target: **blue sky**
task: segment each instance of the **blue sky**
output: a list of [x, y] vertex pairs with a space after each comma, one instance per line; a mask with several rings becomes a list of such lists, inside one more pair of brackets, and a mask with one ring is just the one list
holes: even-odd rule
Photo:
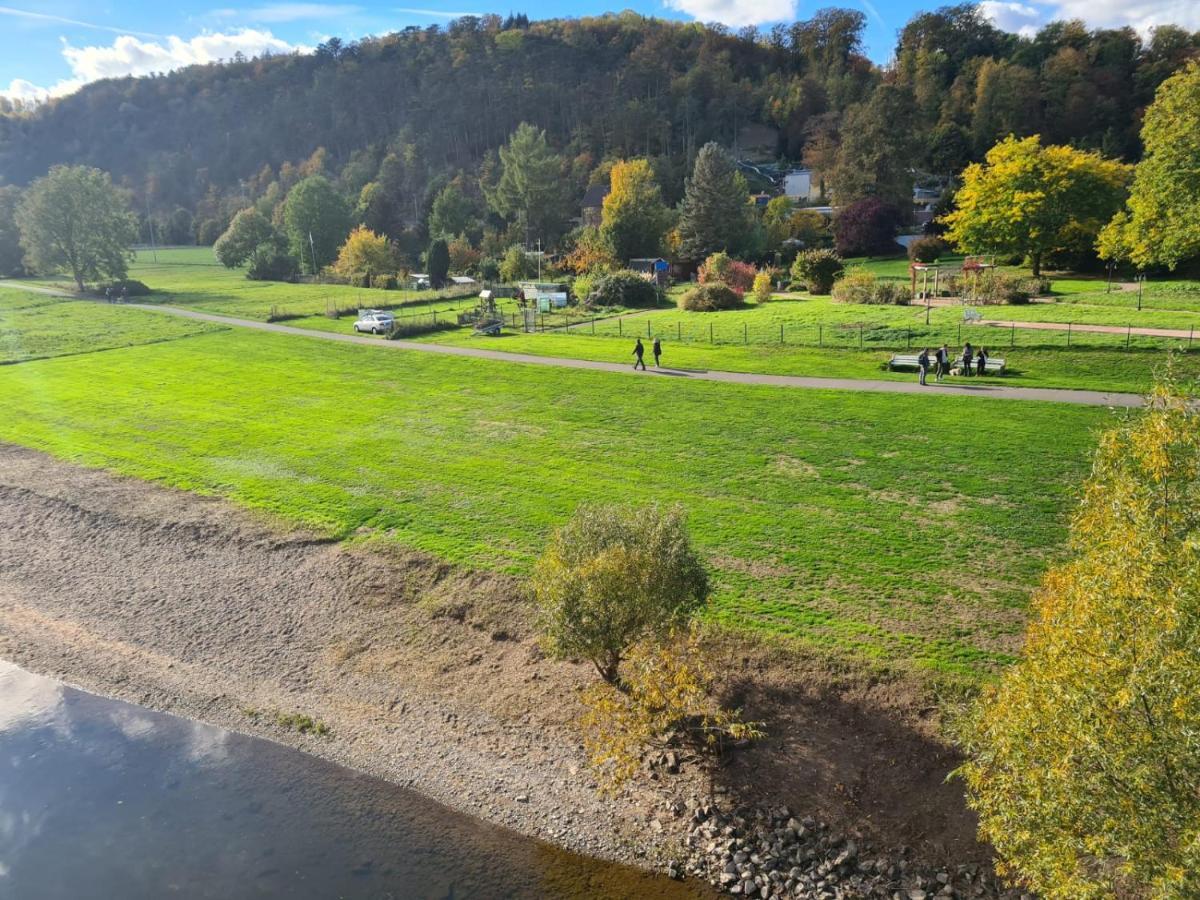
[[[295, 2], [252, 1], [246, 5], [235, 5], [239, 0], [169, 0], [0, 0], [0, 94], [24, 99], [69, 92], [96, 78], [165, 71], [192, 63], [231, 57], [240, 50], [247, 56], [309, 48], [331, 35], [351, 39], [414, 25], [441, 23], [461, 14], [524, 12], [532, 18], [591, 15], [627, 7], [648, 15], [686, 20], [719, 21], [734, 27], [806, 18], [820, 6], [839, 5], [861, 9], [867, 16], [868, 53], [878, 62], [885, 62], [894, 48], [896, 31], [916, 12], [939, 4], [917, 0], [845, 0], [810, 4], [807, 0], [636, 0], [610, 5], [603, 0], [511, 0], [500, 9], [474, 0], [411, 0], [413, 7], [378, 0]], [[1094, 26], [1133, 25], [1143, 31], [1162, 21], [1200, 30], [1200, 0], [985, 0], [980, 6], [1001, 28], [1027, 32], [1052, 19], [1080, 18]]]

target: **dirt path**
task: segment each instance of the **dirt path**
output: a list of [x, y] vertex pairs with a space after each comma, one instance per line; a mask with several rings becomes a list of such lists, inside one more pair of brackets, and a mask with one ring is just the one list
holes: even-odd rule
[[[1151, 336], [1191, 340], [1195, 333], [1194, 329], [1172, 329], [1128, 326], [1128, 327], [1104, 325], [1069, 323], [1069, 330], [1079, 332], [1124, 335]], [[984, 319], [974, 324], [982, 326], [989, 326], [1010, 329], [1014, 327], [1018, 329], [1063, 331], [1068, 330], [1068, 323], [1034, 322], [1020, 322]]]
[[[685, 754], [681, 773], [655, 772], [612, 801], [599, 796], [584, 763], [576, 727], [577, 689], [595, 678], [585, 666], [545, 660], [530, 632], [520, 585], [504, 576], [462, 571], [424, 556], [398, 550], [365, 552], [256, 518], [226, 503], [70, 465], [32, 451], [0, 444], [0, 658], [98, 693], [274, 739], [418, 790], [464, 812], [592, 855], [650, 866], [672, 852], [689, 825], [684, 804], [714, 788]], [[766, 724], [769, 737], [716, 774], [716, 794], [725, 808], [744, 803], [785, 804], [887, 847], [915, 847], [918, 860], [986, 863], [958, 784], [945, 783], [955, 756], [930, 736], [923, 697], [902, 684], [835, 682], [821, 665], [735, 641], [713, 648], [736, 702]], [[303, 735], [274, 723], [275, 713], [310, 715], [332, 728], [329, 736]]]

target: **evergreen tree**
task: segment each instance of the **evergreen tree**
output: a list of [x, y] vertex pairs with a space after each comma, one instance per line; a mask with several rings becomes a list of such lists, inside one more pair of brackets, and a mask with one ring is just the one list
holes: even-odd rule
[[918, 156], [914, 122], [916, 112], [912, 94], [906, 86], [884, 84], [877, 88], [869, 101], [848, 111], [834, 168], [830, 175], [830, 185], [834, 204], [844, 206], [872, 196], [898, 210], [907, 219], [912, 207], [913, 181], [911, 170]]
[[566, 195], [563, 177], [564, 162], [549, 146], [544, 132], [527, 123], [522, 123], [511, 136], [509, 142], [499, 150], [501, 174], [497, 183], [487, 194], [488, 203], [496, 213], [519, 226], [524, 232], [527, 245], [537, 238], [547, 243], [558, 236], [566, 220]]
[[692, 175], [687, 181], [684, 198], [679, 206], [678, 255], [686, 261], [696, 264], [718, 250], [736, 254], [744, 248], [750, 231], [750, 209], [745, 181], [737, 171], [732, 156], [718, 144], [711, 142], [701, 148], [696, 160]]
[[20, 190], [14, 186], [0, 186], [0, 278], [22, 274], [22, 252], [20, 244], [20, 236], [15, 217], [20, 198]]
[[433, 237], [450, 238], [473, 230], [477, 233], [482, 216], [477, 204], [463, 189], [457, 178], [445, 186], [435, 197], [428, 220], [428, 232]]
[[427, 267], [431, 285], [435, 288], [440, 288], [445, 284], [450, 266], [450, 256], [447, 242], [439, 237], [430, 243], [426, 256]]

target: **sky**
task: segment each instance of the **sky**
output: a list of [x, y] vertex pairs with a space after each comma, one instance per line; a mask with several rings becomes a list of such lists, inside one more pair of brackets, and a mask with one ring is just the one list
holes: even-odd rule
[[[415, 25], [443, 24], [460, 15], [523, 12], [533, 19], [592, 15], [628, 8], [643, 14], [686, 21], [720, 22], [734, 28], [803, 19], [825, 5], [859, 8], [867, 17], [867, 52], [876, 62], [885, 63], [894, 49], [897, 31], [917, 12], [950, 0], [819, 0], [626, 0], [610, 5], [603, 0], [509, 0], [500, 8], [490, 5], [494, 0], [410, 0], [425, 5], [404, 7], [382, 0], [314, 2], [278, 2], [251, 0], [250, 5], [227, 5], [235, 0], [0, 0], [0, 96], [27, 100], [69, 93], [99, 78], [166, 72], [186, 65], [230, 58], [239, 51], [250, 58], [268, 52], [308, 51], [332, 35], [349, 40]], [[984, 0], [980, 7], [1000, 28], [1025, 34], [1052, 20], [1079, 18], [1095, 28], [1130, 24], [1144, 33], [1157, 24], [1172, 23], [1200, 31], [1200, 0]]]

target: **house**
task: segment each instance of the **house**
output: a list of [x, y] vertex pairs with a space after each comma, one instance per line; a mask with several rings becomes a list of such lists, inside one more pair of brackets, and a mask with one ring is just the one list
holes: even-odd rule
[[603, 203], [604, 199], [610, 191], [609, 183], [602, 183], [588, 188], [581, 203], [581, 213], [580, 220], [582, 225], [596, 227], [600, 226]]
[[638, 258], [629, 260], [628, 269], [643, 275], [646, 278], [655, 282], [658, 286], [663, 287], [667, 285], [670, 266], [667, 260], [660, 258]]
[[477, 282], [473, 277], [462, 275], [456, 276], [449, 276], [449, 281], [452, 285], [465, 287], [475, 285]]
[[561, 308], [566, 306], [568, 302], [569, 290], [567, 285], [557, 282], [524, 282], [519, 282], [519, 287], [526, 302], [531, 303], [536, 310], [547, 312], [554, 308]]
[[820, 179], [813, 170], [805, 168], [791, 170], [784, 175], [784, 195], [795, 201], [808, 202], [817, 198], [821, 195], [821, 183]]
[[408, 289], [413, 290], [420, 290], [429, 289], [431, 285], [430, 275], [421, 273], [410, 273], [408, 277]]

